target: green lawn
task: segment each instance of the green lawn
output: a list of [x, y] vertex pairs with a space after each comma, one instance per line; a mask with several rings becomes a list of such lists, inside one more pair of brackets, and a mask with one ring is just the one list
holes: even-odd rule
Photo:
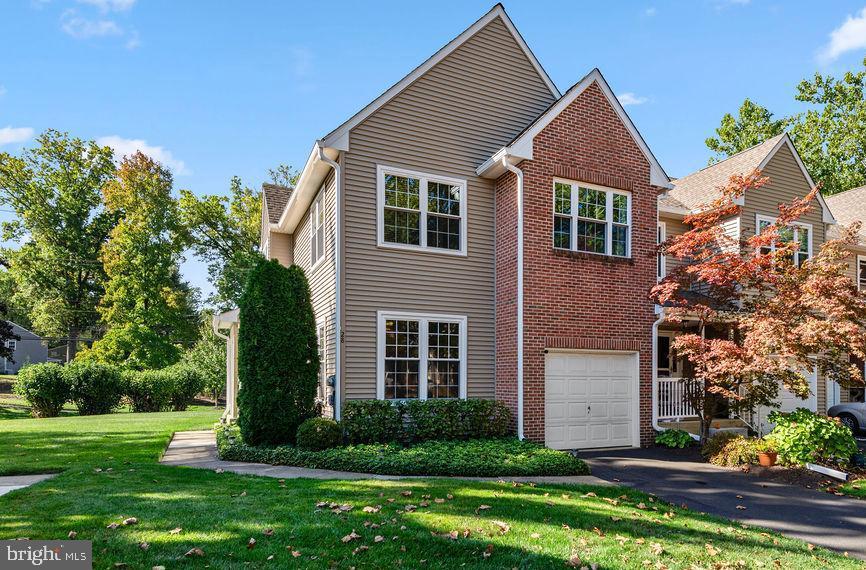
[[[662, 504], [643, 494], [620, 488], [536, 486], [450, 480], [356, 481], [279, 480], [163, 466], [155, 463], [173, 431], [208, 427], [219, 414], [212, 411], [0, 421], [0, 468], [9, 473], [66, 469], [60, 476], [0, 498], [0, 539], [25, 537], [56, 540], [75, 530], [79, 539], [94, 540], [95, 568], [111, 568], [120, 561], [131, 568], [174, 567], [373, 568], [556, 568], [596, 564], [601, 568], [861, 568], [858, 562], [769, 533]], [[353, 506], [348, 512], [315, 506], [323, 502]], [[105, 528], [130, 516], [139, 519], [136, 525]], [[199, 547], [205, 556], [185, 558], [184, 553]], [[359, 537], [343, 542], [353, 531]]]
[[[31, 417], [30, 408], [26, 401], [16, 395], [7, 393], [0, 393], [0, 420], [15, 419], [22, 419]], [[63, 416], [78, 415], [78, 409], [74, 403], [67, 402], [63, 407], [61, 414]], [[190, 406], [189, 410], [208, 410], [213, 409], [213, 405], [207, 404], [205, 405], [194, 405]], [[131, 412], [130, 406], [121, 406], [116, 413], [127, 413]]]
[[866, 478], [852, 481], [839, 486], [836, 490], [847, 495], [862, 499], [866, 499]]

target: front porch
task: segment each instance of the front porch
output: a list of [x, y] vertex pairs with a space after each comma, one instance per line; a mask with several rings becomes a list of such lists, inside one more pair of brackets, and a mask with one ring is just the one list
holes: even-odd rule
[[[700, 380], [676, 377], [658, 377], [656, 381], [657, 387], [657, 408], [656, 412], [659, 426], [665, 429], [680, 429], [695, 435], [700, 435], [700, 423], [697, 415], [690, 404], [687, 395], [689, 391], [702, 389]], [[754, 429], [745, 419], [730, 416], [714, 418], [711, 424], [711, 430], [736, 431]]]

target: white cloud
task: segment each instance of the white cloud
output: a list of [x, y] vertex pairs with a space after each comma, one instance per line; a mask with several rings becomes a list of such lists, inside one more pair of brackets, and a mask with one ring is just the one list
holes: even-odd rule
[[14, 127], [8, 126], [0, 129], [0, 145], [23, 142], [31, 138], [34, 133], [34, 129], [29, 127]]
[[116, 11], [125, 11], [131, 9], [137, 1], [135, 0], [77, 0], [80, 4], [85, 4], [97, 7], [101, 12]]
[[8, 92], [4, 85], [0, 85], [0, 96], [2, 96], [6, 94]]
[[644, 10], [644, 14], [649, 17], [655, 16], [657, 14], [657, 10], [656, 7], [649, 7]]
[[866, 8], [863, 8], [859, 14], [854, 16], [849, 15], [843, 24], [831, 32], [829, 43], [822, 48], [818, 55], [818, 59], [824, 63], [828, 63], [836, 59], [841, 55], [849, 51], [866, 48]]
[[133, 154], [138, 150], [172, 170], [177, 176], [188, 175], [192, 173], [186, 166], [183, 160], [175, 158], [171, 152], [160, 146], [153, 146], [148, 144], [145, 140], [139, 139], [128, 139], [115, 135], [99, 137], [96, 141], [100, 146], [108, 146], [112, 148], [117, 159]]
[[112, 20], [91, 20], [78, 15], [74, 10], [68, 10], [61, 16], [61, 29], [70, 36], [77, 39], [85, 39], [93, 37], [110, 36], [118, 36], [123, 35], [123, 31], [119, 25]]
[[649, 101], [650, 100], [646, 97], [639, 96], [634, 93], [630, 92], [625, 92], [617, 95], [619, 102], [624, 106], [636, 105], [640, 105]]

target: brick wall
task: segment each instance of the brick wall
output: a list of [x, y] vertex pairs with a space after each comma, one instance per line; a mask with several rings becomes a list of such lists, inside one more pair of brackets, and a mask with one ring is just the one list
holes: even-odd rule
[[[637, 351], [640, 355], [640, 424], [642, 445], [651, 442], [652, 323], [656, 318], [647, 292], [656, 282], [656, 255], [657, 189], [649, 184], [649, 164], [597, 85], [593, 84], [534, 138], [533, 160], [519, 164], [524, 173], [524, 432], [528, 439], [544, 442], [544, 349], [561, 348]], [[553, 250], [553, 177], [566, 178], [630, 191], [632, 199], [631, 259], [625, 259]], [[515, 326], [516, 316], [516, 239], [515, 175], [507, 173], [498, 180], [496, 194], [496, 222], [497, 396], [516, 410]]]

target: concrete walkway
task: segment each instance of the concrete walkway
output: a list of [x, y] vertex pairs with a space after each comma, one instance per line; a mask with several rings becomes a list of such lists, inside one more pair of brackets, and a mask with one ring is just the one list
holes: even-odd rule
[[693, 510], [712, 514], [777, 531], [788, 536], [866, 559], [866, 501], [838, 496], [796, 485], [784, 484], [734, 470], [717, 467], [673, 451], [661, 449], [632, 449], [626, 450], [582, 453], [582, 457], [597, 476], [648, 492], [677, 505], [684, 504]]
[[[214, 431], [176, 432], [160, 462], [165, 465], [182, 466], [214, 470], [218, 469], [239, 474], [261, 476], [284, 479], [300, 478], [357, 480], [366, 479], [386, 480], [409, 479], [429, 479], [434, 477], [380, 475], [273, 465], [218, 460]], [[609, 485], [610, 482], [591, 476], [542, 476], [538, 477], [499, 477], [487, 478], [463, 477], [459, 479], [489, 481], [506, 480], [510, 481], [561, 484]]]
[[32, 485], [55, 476], [57, 474], [38, 474], [36, 475], [27, 475], [5, 476], [0, 477], [0, 496], [4, 495], [15, 490], [25, 488]]

